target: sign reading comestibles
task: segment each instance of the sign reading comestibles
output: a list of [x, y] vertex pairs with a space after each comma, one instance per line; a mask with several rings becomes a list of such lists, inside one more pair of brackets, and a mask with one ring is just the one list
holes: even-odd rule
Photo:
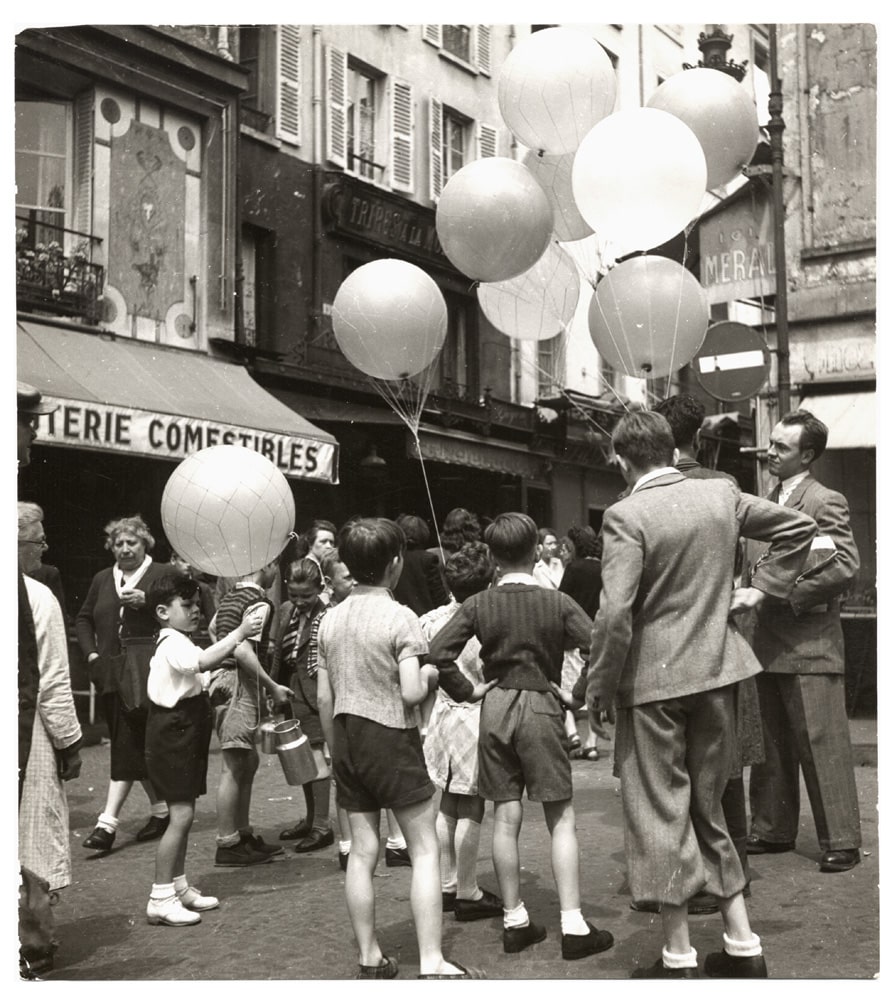
[[216, 445], [236, 445], [249, 448], [265, 456], [287, 477], [334, 482], [335, 445], [312, 438], [242, 427], [203, 419], [158, 413], [95, 402], [88, 402], [59, 398], [47, 395], [46, 399], [59, 405], [55, 412], [40, 417], [38, 432], [40, 443], [128, 453], [178, 461], [192, 453]]

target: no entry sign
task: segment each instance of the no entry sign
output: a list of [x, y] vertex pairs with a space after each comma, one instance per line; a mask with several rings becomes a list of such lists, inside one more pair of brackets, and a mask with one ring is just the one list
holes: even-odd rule
[[753, 328], [737, 322], [725, 321], [710, 326], [701, 347], [691, 362], [697, 380], [702, 388], [716, 399], [727, 401], [737, 401], [756, 395], [767, 380], [770, 369], [770, 352], [761, 333]]

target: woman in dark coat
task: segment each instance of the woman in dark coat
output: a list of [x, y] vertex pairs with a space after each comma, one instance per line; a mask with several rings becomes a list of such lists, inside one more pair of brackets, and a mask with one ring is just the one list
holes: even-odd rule
[[396, 600], [412, 609], [418, 617], [449, 602], [450, 597], [442, 575], [442, 566], [438, 555], [425, 549], [430, 537], [428, 526], [423, 519], [414, 515], [401, 515], [396, 519], [407, 540], [403, 571], [393, 592]]
[[148, 553], [154, 548], [155, 541], [142, 517], [137, 515], [114, 520], [105, 526], [106, 547], [113, 555], [115, 564], [95, 574], [75, 623], [78, 642], [87, 661], [89, 675], [100, 696], [104, 717], [110, 733], [110, 783], [105, 806], [92, 833], [82, 843], [89, 850], [109, 851], [113, 845], [118, 827], [118, 816], [135, 781], [141, 781], [150, 801], [152, 816], [136, 835], [142, 842], [160, 837], [168, 825], [167, 807], [153, 789], [145, 768], [144, 747], [147, 710], [145, 696], [141, 708], [126, 707], [119, 690], [118, 658], [123, 649], [122, 640], [141, 640], [140, 645], [153, 649], [157, 625], [152, 609], [146, 605], [146, 593], [154, 581], [174, 570], [170, 565], [154, 563]]

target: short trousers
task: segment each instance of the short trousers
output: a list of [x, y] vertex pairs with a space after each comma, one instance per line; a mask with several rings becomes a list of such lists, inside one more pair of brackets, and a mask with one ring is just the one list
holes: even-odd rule
[[325, 742], [319, 714], [317, 699], [317, 676], [309, 677], [305, 668], [301, 666], [292, 677], [289, 685], [294, 694], [291, 702], [294, 716], [300, 723], [303, 734], [306, 735], [312, 746], [322, 746]]
[[545, 802], [562, 801], [572, 798], [572, 778], [563, 721], [563, 708], [558, 698], [552, 692], [505, 689], [496, 686], [487, 693], [482, 703], [479, 733], [479, 771], [478, 794], [486, 800], [497, 801], [521, 800], [524, 789], [531, 801]]
[[222, 749], [254, 750], [256, 745], [256, 735], [260, 726], [261, 716], [256, 692], [246, 687], [241, 676], [237, 680], [236, 688], [227, 706], [219, 706], [215, 718], [215, 729]]
[[145, 761], [145, 739], [147, 712], [145, 708], [132, 712], [126, 711], [117, 692], [102, 694], [102, 706], [110, 737], [110, 780], [121, 781], [144, 780], [147, 776]]
[[334, 743], [332, 749], [333, 769], [337, 790], [337, 804], [350, 812], [373, 812], [385, 808], [401, 808], [431, 798], [436, 789], [428, 777], [418, 728], [394, 729], [359, 716], [340, 714], [333, 719]]
[[157, 793], [167, 802], [185, 802], [193, 800], [206, 793], [206, 783], [210, 740], [212, 731], [212, 711], [208, 695], [204, 693], [182, 700], [171, 708], [150, 704], [146, 732], [146, 761], [147, 773]]

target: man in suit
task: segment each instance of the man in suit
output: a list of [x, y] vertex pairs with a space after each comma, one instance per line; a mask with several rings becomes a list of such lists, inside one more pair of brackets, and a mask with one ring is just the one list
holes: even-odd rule
[[[758, 936], [752, 932], [743, 895], [746, 878], [723, 817], [721, 802], [735, 752], [734, 686], [761, 668], [729, 616], [758, 606], [770, 595], [785, 598], [803, 565], [816, 529], [809, 517], [741, 492], [729, 481], [689, 479], [672, 467], [678, 456], [669, 423], [657, 412], [631, 412], [621, 418], [612, 435], [613, 448], [631, 493], [606, 510], [603, 522], [603, 591], [594, 626], [586, 698], [590, 716], [617, 705], [616, 749], [625, 825], [625, 848], [632, 895], [636, 901], [660, 904], [664, 939], [662, 958], [649, 968], [634, 970], [634, 978], [695, 978], [697, 964], [688, 929], [688, 900], [703, 888], [717, 897], [724, 925], [724, 950], [708, 955], [704, 970], [712, 977], [765, 978], [767, 971]], [[735, 559], [739, 535], [769, 542], [768, 554], [749, 588], [733, 589]]]
[[[765, 671], [757, 677], [766, 755], [764, 764], [752, 767], [750, 786], [752, 827], [747, 846], [750, 854], [793, 851], [799, 826], [799, 768], [806, 784], [822, 854], [821, 872], [845, 872], [859, 863], [861, 839], [859, 810], [845, 703], [843, 638], [838, 600], [859, 568], [859, 557], [849, 523], [848, 503], [842, 495], [824, 487], [811, 475], [811, 467], [826, 448], [828, 428], [808, 411], [798, 410], [784, 416], [771, 432], [768, 453], [769, 472], [779, 480], [769, 499], [812, 517], [819, 527], [805, 568], [786, 599], [766, 602], [757, 612], [752, 648]], [[744, 582], [761, 569], [763, 557], [759, 550], [750, 548]]]

